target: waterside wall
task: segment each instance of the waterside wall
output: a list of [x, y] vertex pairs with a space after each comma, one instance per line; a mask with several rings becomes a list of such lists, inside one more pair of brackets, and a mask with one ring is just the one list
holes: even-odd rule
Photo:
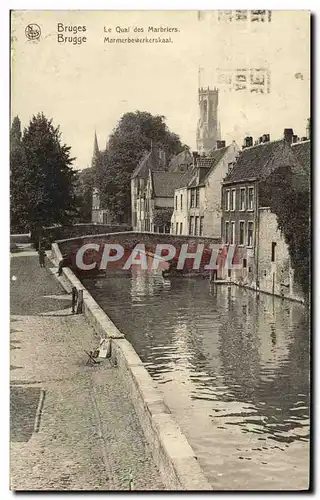
[[[158, 467], [167, 490], [179, 490], [204, 491], [213, 489], [211, 485], [206, 478], [198, 463], [195, 455], [186, 438], [181, 431], [179, 426], [172, 415], [155, 383], [147, 371], [133, 347], [125, 338], [104, 311], [100, 307], [75, 275], [72, 270], [67, 267], [62, 271], [62, 283], [68, 293], [73, 286], [83, 291], [83, 312], [88, 322], [102, 338], [111, 338], [112, 354], [112, 359], [118, 367], [133, 402], [147, 441], [150, 446], [155, 462]], [[52, 248], [52, 260], [57, 265], [63, 257], [58, 243], [53, 243]]]

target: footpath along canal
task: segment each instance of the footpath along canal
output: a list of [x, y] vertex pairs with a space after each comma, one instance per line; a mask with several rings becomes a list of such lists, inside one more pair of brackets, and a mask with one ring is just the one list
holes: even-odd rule
[[118, 370], [106, 360], [96, 367], [86, 366], [87, 357], [83, 350], [90, 350], [99, 344], [99, 339], [82, 315], [72, 315], [71, 310], [71, 298], [48, 268], [40, 268], [36, 252], [30, 249], [11, 254], [11, 305], [10, 368], [10, 488], [14, 490], [128, 490], [131, 477], [137, 490], [161, 490], [165, 488], [131, 401]]
[[234, 286], [214, 286], [204, 279], [176, 278], [165, 282], [159, 271], [145, 271], [137, 268], [134, 272], [118, 270], [108, 271], [105, 278], [82, 280], [95, 299], [132, 344], [163, 393], [165, 400], [196, 453], [200, 465], [216, 489], [308, 489], [309, 479], [309, 316], [303, 305], [261, 294], [260, 299], [251, 291]]

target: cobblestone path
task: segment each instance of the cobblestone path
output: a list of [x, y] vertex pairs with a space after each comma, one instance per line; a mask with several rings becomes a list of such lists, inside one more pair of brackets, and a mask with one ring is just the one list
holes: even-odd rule
[[99, 340], [82, 315], [71, 315], [71, 300], [48, 269], [39, 267], [37, 256], [31, 251], [29, 255], [25, 253], [12, 255], [10, 276], [17, 278], [11, 282], [11, 301], [10, 368], [11, 372], [10, 411], [10, 489], [17, 490], [128, 490], [131, 471], [135, 490], [164, 490], [163, 486], [129, 396], [123, 386], [118, 371], [106, 360], [96, 367], [86, 366], [85, 350], [96, 348]]

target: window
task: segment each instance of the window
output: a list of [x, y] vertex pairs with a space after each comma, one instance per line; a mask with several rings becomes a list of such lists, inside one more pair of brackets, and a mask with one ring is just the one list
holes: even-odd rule
[[179, 228], [179, 224], [180, 223], [176, 222], [176, 234], [179, 234], [178, 230]]
[[231, 197], [230, 210], [233, 211], [235, 210], [236, 206], [236, 191], [237, 190], [233, 189], [231, 191]]
[[207, 110], [207, 101], [204, 101], [204, 105], [203, 110], [204, 108], [204, 113], [206, 116]]
[[175, 199], [175, 209], [176, 211], [178, 207], [178, 203], [177, 199], [178, 201], [178, 197], [176, 194]]
[[272, 242], [271, 247], [271, 261], [274, 262], [275, 262], [275, 258], [276, 246], [276, 242]]
[[248, 190], [248, 210], [253, 210], [254, 200], [254, 189], [253, 187], [249, 187]]
[[192, 209], [195, 205], [195, 190], [193, 189], [191, 189], [191, 193], [190, 206]]
[[174, 229], [174, 225], [172, 222], [171, 224], [171, 234], [173, 234]]
[[248, 230], [247, 241], [247, 245], [251, 247], [252, 245], [253, 247], [253, 222], [248, 222]]
[[245, 258], [243, 258], [243, 268], [247, 268], [247, 259]]
[[230, 240], [230, 244], [233, 245], [235, 244], [235, 222], [231, 222], [231, 229]]
[[245, 222], [243, 221], [239, 221], [239, 245], [244, 245], [245, 243]]
[[195, 201], [195, 205], [198, 209], [199, 205], [199, 196], [200, 192], [199, 188], [196, 188], [195, 193], [196, 196]]
[[181, 193], [180, 198], [180, 208], [182, 211], [183, 205], [183, 196]]
[[200, 220], [199, 235], [202, 236], [203, 234], [203, 230], [204, 216], [200, 216]]
[[240, 210], [243, 211], [246, 209], [246, 188], [240, 188]]
[[183, 230], [183, 224], [184, 223], [180, 222], [180, 234], [182, 234]]
[[194, 217], [192, 216], [190, 216], [189, 221], [189, 235], [193, 235], [194, 227]]
[[198, 235], [199, 218], [198, 215], [197, 217], [196, 215], [195, 220], [194, 235]]
[[225, 222], [225, 243], [228, 243], [229, 241], [229, 222], [227, 222], [229, 221]]
[[228, 211], [230, 210], [230, 190], [225, 190], [225, 210]]

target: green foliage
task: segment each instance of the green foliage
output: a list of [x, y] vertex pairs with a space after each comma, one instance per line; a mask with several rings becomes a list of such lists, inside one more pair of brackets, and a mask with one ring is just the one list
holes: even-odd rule
[[27, 229], [27, 222], [24, 209], [27, 195], [23, 178], [23, 166], [25, 162], [23, 149], [21, 141], [21, 122], [17, 115], [13, 120], [10, 135], [10, 212], [11, 228], [12, 232], [19, 232], [24, 233]]
[[95, 159], [95, 173], [97, 186], [100, 190], [102, 206], [107, 207], [116, 218], [123, 216], [129, 218], [131, 208], [130, 191], [131, 176], [146, 152], [150, 150], [152, 141], [164, 150], [168, 163], [172, 156], [181, 152], [184, 148], [178, 136], [170, 131], [165, 123], [163, 116], [154, 116], [147, 112], [136, 111], [124, 114], [109, 139], [107, 150], [99, 154], [99, 157]]
[[153, 221], [154, 225], [159, 227], [163, 227], [165, 226], [170, 227], [173, 210], [172, 208], [157, 208], [154, 213]]
[[47, 119], [43, 114], [39, 113], [31, 119], [21, 138], [20, 124], [17, 117], [12, 122], [11, 136], [10, 167], [12, 231], [19, 231], [22, 227], [24, 231], [48, 225], [68, 223], [76, 214], [74, 186], [74, 177], [75, 173], [71, 166], [74, 159], [70, 157], [70, 148], [61, 142], [61, 135], [58, 127], [54, 127], [51, 120]]
[[94, 185], [94, 168], [87, 168], [80, 171], [76, 172], [75, 179], [75, 189], [78, 211], [79, 222], [83, 223], [86, 222], [91, 222], [92, 208], [92, 197]]
[[311, 245], [310, 220], [310, 191], [307, 186], [310, 186], [308, 182], [300, 183], [294, 182], [297, 180], [288, 167], [284, 167], [278, 169], [270, 175], [260, 187], [260, 203], [265, 206], [270, 206], [271, 211], [276, 214], [279, 229], [282, 233], [288, 246], [292, 267], [295, 273], [295, 279], [300, 285], [306, 296], [309, 296], [310, 286], [310, 249]]

